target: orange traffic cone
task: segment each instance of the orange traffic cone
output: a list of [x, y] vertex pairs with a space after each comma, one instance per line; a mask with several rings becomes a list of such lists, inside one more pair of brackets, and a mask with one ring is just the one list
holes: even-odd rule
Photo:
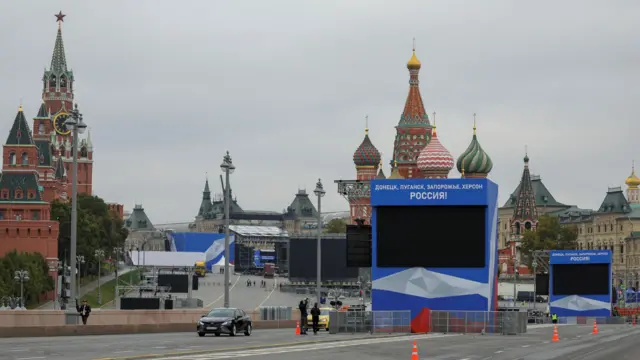
[[592, 332], [592, 336], [593, 335], [599, 334], [598, 333], [597, 323], [595, 319], [594, 320], [593, 328]]
[[560, 341], [558, 333], [557, 325], [554, 325], [553, 335], [551, 340], [552, 342], [556, 342]]
[[419, 360], [417, 345], [417, 342], [414, 340], [412, 352], [411, 360]]
[[295, 335], [300, 335], [301, 333], [299, 320], [296, 324], [295, 333]]

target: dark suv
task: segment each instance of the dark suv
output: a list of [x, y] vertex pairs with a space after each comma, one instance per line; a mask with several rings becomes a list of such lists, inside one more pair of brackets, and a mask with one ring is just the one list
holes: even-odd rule
[[202, 316], [197, 325], [197, 334], [202, 337], [209, 333], [219, 336], [222, 334], [227, 334], [234, 337], [239, 332], [244, 332], [244, 336], [250, 336], [252, 331], [252, 320], [243, 310], [235, 308], [214, 308], [209, 313]]

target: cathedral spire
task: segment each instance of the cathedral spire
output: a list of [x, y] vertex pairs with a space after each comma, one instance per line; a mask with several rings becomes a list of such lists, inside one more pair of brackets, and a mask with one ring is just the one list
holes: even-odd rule
[[431, 125], [425, 109], [419, 87], [419, 73], [421, 68], [421, 64], [416, 54], [414, 38], [414, 44], [411, 57], [407, 63], [407, 67], [409, 71], [409, 89], [402, 114], [396, 129], [396, 133], [392, 161], [397, 162], [399, 173], [405, 178], [420, 177], [420, 171], [417, 166], [417, 160], [420, 153], [431, 139]]
[[519, 187], [516, 195], [516, 199], [513, 216], [512, 217], [512, 225], [516, 234], [520, 234], [526, 230], [534, 230], [538, 220], [538, 214], [536, 204], [535, 195], [532, 184], [529, 166], [529, 159], [527, 151], [525, 149], [524, 168]]
[[5, 145], [32, 145], [34, 144], [30, 128], [26, 119], [24, 115], [22, 105], [20, 105], [7, 139]]
[[56, 74], [61, 74], [67, 72], [67, 66], [62, 35], [61, 30], [61, 26], [65, 16], [61, 11], [55, 15], [58, 23], [58, 29], [52, 57], [50, 71]]
[[198, 212], [198, 216], [206, 218], [211, 215], [211, 213], [213, 206], [211, 197], [211, 193], [208, 180], [208, 175], [206, 175], [205, 185], [202, 198], [201, 205]]

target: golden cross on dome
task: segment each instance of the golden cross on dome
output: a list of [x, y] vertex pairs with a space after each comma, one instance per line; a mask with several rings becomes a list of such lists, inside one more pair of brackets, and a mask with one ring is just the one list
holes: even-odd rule
[[368, 123], [368, 115], [365, 115], [365, 134], [368, 134], [369, 130]]
[[474, 113], [473, 116], [473, 134], [476, 135], [476, 113]]
[[414, 36], [413, 41], [413, 46], [412, 48], [414, 52], [416, 49], [416, 40]]

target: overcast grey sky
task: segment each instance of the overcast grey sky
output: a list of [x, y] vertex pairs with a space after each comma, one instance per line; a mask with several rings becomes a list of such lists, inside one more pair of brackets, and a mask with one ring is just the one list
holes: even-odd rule
[[322, 209], [340, 211], [349, 207], [337, 193], [333, 180], [355, 178], [352, 154], [363, 138], [364, 118], [368, 113], [371, 138], [388, 162], [397, 125], [408, 90], [407, 62], [411, 54], [412, 38], [416, 37], [418, 58], [422, 61], [421, 89], [427, 113], [437, 112], [439, 139], [456, 157], [465, 150], [472, 136], [472, 113], [478, 113], [478, 138], [495, 163], [490, 178], [501, 186], [500, 199], [503, 203], [520, 180], [525, 143], [528, 147], [532, 170], [541, 177], [558, 201], [591, 208], [599, 206], [608, 186], [620, 186], [629, 174], [632, 159], [640, 160], [639, 140], [640, 58], [640, 1], [454, 1], [386, 1], [364, 0], [332, 1], [269, 0], [243, 1], [38, 1], [2, 1], [0, 26], [2, 83], [0, 87], [0, 135], [8, 133], [21, 97], [28, 117], [34, 117], [40, 102], [42, 71], [49, 64], [56, 34], [55, 12], [67, 13], [63, 29], [67, 60], [76, 77], [76, 99], [91, 129], [95, 148], [94, 192], [108, 201], [124, 203], [127, 209], [141, 202], [154, 223], [192, 220], [198, 210], [207, 171], [214, 191], [221, 191], [218, 178], [223, 151], [229, 149], [237, 168], [231, 179], [235, 194], [244, 209], [280, 210], [289, 205], [298, 188], [312, 189], [319, 176], [328, 192]]

